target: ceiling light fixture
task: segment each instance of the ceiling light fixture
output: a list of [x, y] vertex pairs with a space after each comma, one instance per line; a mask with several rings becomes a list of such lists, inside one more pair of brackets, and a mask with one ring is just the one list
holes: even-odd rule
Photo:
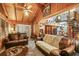
[[33, 12], [29, 9], [32, 8], [32, 5], [26, 5], [25, 3], [24, 8], [24, 12], [25, 16], [28, 16], [30, 12], [31, 13]]
[[29, 14], [27, 10], [24, 10], [25, 17], [26, 16], [30, 15]]

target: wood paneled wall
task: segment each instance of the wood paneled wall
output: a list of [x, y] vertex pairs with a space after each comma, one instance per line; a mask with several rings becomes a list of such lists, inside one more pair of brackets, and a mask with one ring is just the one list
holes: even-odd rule
[[[58, 12], [66, 9], [70, 9], [74, 6], [78, 4], [68, 3], [70, 4], [64, 3], [52, 3], [51, 6], [51, 14], [49, 15], [53, 14], [52, 15]], [[40, 9], [39, 7], [39, 9], [38, 12], [39, 10], [38, 15], [35, 20], [34, 24], [36, 23], [38, 24], [40, 20], [42, 20], [43, 17], [44, 19], [42, 11]], [[37, 29], [35, 32], [38, 36], [37, 31], [39, 32]], [[35, 25], [34, 25], [35, 27], [35, 28], [39, 26]], [[48, 16], [48, 18], [49, 18], [49, 17]]]

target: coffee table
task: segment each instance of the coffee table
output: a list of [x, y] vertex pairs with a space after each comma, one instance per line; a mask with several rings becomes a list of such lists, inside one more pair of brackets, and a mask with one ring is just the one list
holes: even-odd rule
[[28, 47], [24, 46], [16, 46], [12, 47], [6, 50], [6, 55], [9, 56], [22, 56], [26, 55], [28, 51]]

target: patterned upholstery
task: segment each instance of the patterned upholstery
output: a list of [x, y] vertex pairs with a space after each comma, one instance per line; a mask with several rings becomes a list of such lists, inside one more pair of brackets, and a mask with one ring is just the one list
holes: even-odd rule
[[37, 41], [36, 44], [42, 49], [49, 54], [50, 54], [51, 51], [55, 49], [59, 49], [55, 47], [50, 45], [49, 44], [42, 41]]
[[62, 37], [63, 39], [63, 36], [58, 36], [54, 35], [46, 34], [43, 40], [45, 40], [43, 41], [49, 44], [58, 48], [59, 48], [59, 43]]
[[[70, 39], [72, 38], [66, 38], [62, 36], [58, 36], [54, 35], [46, 34], [43, 39], [43, 41], [37, 41], [36, 44], [38, 46], [43, 50], [49, 54], [53, 54], [54, 53], [56, 55], [60, 55], [55, 53], [57, 53], [61, 52], [59, 51], [61, 50], [71, 46], [73, 42], [74, 41]], [[51, 53], [51, 51], [52, 51], [52, 52]]]

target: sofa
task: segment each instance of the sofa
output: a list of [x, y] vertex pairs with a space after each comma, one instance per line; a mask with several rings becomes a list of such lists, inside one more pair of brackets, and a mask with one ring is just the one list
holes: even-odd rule
[[[45, 55], [49, 55], [52, 56], [50, 55], [56, 56], [65, 55], [71, 55], [71, 53], [73, 53], [75, 49], [75, 44], [74, 44], [72, 39], [70, 38], [68, 38], [61, 36], [54, 35], [46, 34], [43, 39], [43, 41], [36, 41], [36, 45], [39, 49], [40, 51], [41, 49], [41, 53], [42, 51]], [[70, 47], [73, 48], [71, 51], [69, 49]], [[63, 52], [64, 50], [64, 54]], [[68, 54], [66, 54], [66, 53], [67, 53]]]
[[26, 34], [27, 33], [15, 33], [13, 34], [9, 34], [8, 37], [5, 38], [4, 43], [5, 47], [8, 48], [19, 45], [23, 45], [28, 44], [28, 38]]

